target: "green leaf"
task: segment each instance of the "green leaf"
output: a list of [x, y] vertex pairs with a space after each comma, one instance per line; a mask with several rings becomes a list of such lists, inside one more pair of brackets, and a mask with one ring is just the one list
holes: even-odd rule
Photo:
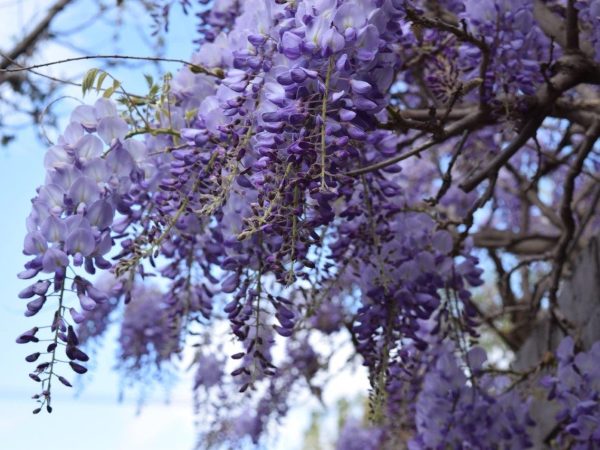
[[115, 91], [111, 86], [104, 91], [103, 96], [105, 98], [110, 98], [114, 93]]
[[152, 76], [148, 74], [144, 74], [144, 77], [147, 83], [149, 88], [153, 86], [154, 82], [154, 81]]
[[100, 92], [103, 83], [105, 79], [108, 75], [108, 73], [104, 71], [103, 70], [100, 74], [96, 83], [96, 91], [99, 92]]
[[159, 88], [159, 86], [157, 85], [153, 85], [150, 90], [148, 96], [151, 98], [155, 97], [158, 92]]
[[105, 90], [105, 91], [103, 95], [104, 98], [110, 98], [117, 90], [121, 85], [121, 84], [119, 81], [115, 80], [113, 80], [113, 85]]
[[95, 78], [99, 71], [99, 69], [95, 68], [93, 68], [88, 71], [87, 72], [84, 77], [82, 83], [82, 91], [83, 95], [85, 95], [87, 91], [91, 89], [94, 84]]
[[185, 116], [186, 123], [187, 122], [191, 122], [196, 116], [198, 112], [198, 110], [197, 109], [194, 109], [186, 111]]

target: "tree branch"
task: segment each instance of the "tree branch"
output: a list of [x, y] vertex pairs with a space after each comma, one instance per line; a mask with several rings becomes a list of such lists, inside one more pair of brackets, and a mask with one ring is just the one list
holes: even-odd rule
[[551, 111], [555, 101], [565, 92], [583, 82], [592, 82], [596, 84], [600, 82], [598, 78], [598, 67], [589, 61], [582, 55], [578, 53], [571, 55], [566, 55], [558, 61], [556, 65], [558, 72], [549, 82], [543, 85], [535, 96], [534, 102], [535, 106], [529, 115], [531, 116], [516, 138], [508, 145], [506, 149], [492, 160], [488, 166], [472, 177], [464, 181], [460, 186], [463, 191], [468, 193], [475, 189], [479, 184], [492, 175], [497, 173], [527, 142], [530, 138], [534, 137], [539, 127]]
[[575, 0], [568, 0], [567, 8], [566, 23], [566, 51], [579, 51], [579, 40], [578, 17], [578, 13], [575, 7]]
[[504, 248], [509, 252], [518, 255], [539, 255], [548, 251], [552, 250], [559, 238], [559, 234], [553, 235], [547, 235], [539, 233], [532, 233], [528, 234], [522, 233], [517, 234], [510, 231], [491, 229], [485, 229], [472, 234], [474, 245], [479, 248], [494, 249]]
[[[48, 29], [52, 21], [72, 0], [59, 0], [49, 9], [46, 15], [31, 32], [24, 37], [8, 54], [9, 57], [0, 62], [0, 69], [5, 70], [12, 64], [12, 60], [15, 60], [25, 53], [31, 50], [34, 45]], [[0, 77], [0, 83], [4, 80]]]
[[505, 166], [514, 177], [518, 184], [517, 188], [510, 190], [515, 194], [522, 194], [527, 201], [538, 208], [551, 223], [560, 229], [562, 228], [562, 222], [554, 210], [543, 202], [535, 191], [527, 183], [523, 176], [509, 163]]

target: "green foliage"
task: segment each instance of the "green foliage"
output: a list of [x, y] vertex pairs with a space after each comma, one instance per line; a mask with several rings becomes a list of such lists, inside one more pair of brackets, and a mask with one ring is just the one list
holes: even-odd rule
[[[121, 87], [121, 83], [113, 77], [107, 72], [97, 68], [93, 68], [88, 70], [84, 76], [81, 86], [84, 97], [89, 90], [95, 89], [98, 93], [103, 90], [103, 98], [109, 98]], [[103, 89], [103, 83], [107, 77], [112, 79], [112, 84], [109, 88]]]

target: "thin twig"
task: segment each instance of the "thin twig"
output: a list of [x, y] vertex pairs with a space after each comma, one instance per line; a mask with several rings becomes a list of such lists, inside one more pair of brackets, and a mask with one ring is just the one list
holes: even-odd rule
[[[0, 73], [5, 72], [9, 73], [14, 72], [31, 71], [31, 69], [36, 69], [49, 66], [85, 60], [100, 59], [114, 59], [139, 60], [157, 62], [169, 62], [182, 64], [189, 67], [194, 73], [200, 73], [218, 78], [223, 78], [223, 73], [221, 69], [207, 69], [203, 67], [181, 59], [144, 56], [118, 55], [85, 55], [83, 56], [75, 57], [44, 63], [23, 67], [9, 69], [5, 68], [0, 69]], [[8, 66], [10, 66], [10, 60]]]
[[353, 177], [358, 176], [363, 174], [381, 169], [417, 155], [437, 144], [442, 142], [463, 132], [474, 128], [476, 124], [481, 123], [486, 116], [482, 113], [477, 111], [453, 123], [444, 129], [440, 138], [432, 138], [423, 144], [408, 152], [371, 165], [350, 171], [343, 175]]
[[452, 182], [452, 170], [455, 164], [463, 149], [469, 135], [469, 130], [465, 130], [461, 138], [458, 143], [451, 160], [446, 171], [442, 177], [443, 182], [436, 196], [432, 201], [432, 205], [435, 206], [447, 192], [451, 186]]
[[[6, 54], [0, 51], [0, 56], [10, 61], [15, 65], [21, 68], [25, 71], [59, 83], [70, 85], [78, 87], [81, 87], [81, 84], [68, 80], [66, 80], [51, 76], [37, 71], [33, 69], [30, 69], [22, 65], [15, 61]], [[0, 83], [5, 80], [2, 78], [0, 78]], [[7, 79], [9, 78], [4, 78]]]

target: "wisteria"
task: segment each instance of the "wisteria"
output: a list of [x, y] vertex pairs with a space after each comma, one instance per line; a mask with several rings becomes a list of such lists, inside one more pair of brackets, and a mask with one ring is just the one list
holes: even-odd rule
[[[259, 445], [304, 391], [319, 399], [337, 374], [330, 364], [342, 339], [364, 367], [369, 384], [364, 421], [348, 419], [340, 432], [337, 449], [538, 448], [530, 406], [535, 394], [546, 390], [548, 401], [562, 408], [543, 445], [585, 449], [600, 445], [599, 346], [584, 340], [560, 310], [556, 296], [577, 255], [598, 230], [598, 164], [600, 57], [600, 3], [592, 1], [217, 0], [180, 3], [198, 15], [197, 49], [186, 66], [157, 82], [147, 76], [149, 94], [133, 96], [114, 78], [112, 87], [102, 88], [110, 74], [94, 68], [83, 80], [84, 93], [104, 93], [94, 104], [76, 107], [60, 139], [45, 152], [46, 179], [33, 200], [23, 251], [31, 258], [18, 277], [32, 281], [18, 296], [27, 299], [26, 317], [45, 309], [54, 312], [50, 320], [21, 334], [16, 342], [41, 347], [25, 359], [36, 364], [29, 377], [40, 384], [35, 413], [51, 408], [56, 380], [71, 387], [67, 372], [86, 373], [86, 343], [104, 333], [113, 321], [120, 324], [118, 368], [126, 377], [145, 379], [177, 366], [188, 348], [193, 355], [196, 412], [205, 415], [198, 447]], [[527, 325], [545, 314], [566, 337], [557, 349], [548, 343], [548, 355], [530, 370], [521, 371], [489, 361], [479, 340], [494, 335], [497, 344], [517, 354], [530, 335]], [[174, 1], [158, 4], [165, 18]]]
[[556, 400], [560, 405], [560, 410], [556, 418], [560, 425], [556, 430], [558, 441], [563, 445], [578, 449], [593, 448], [600, 444], [600, 411], [599, 407], [600, 385], [600, 372], [598, 364], [600, 353], [600, 343], [595, 343], [589, 351], [575, 354], [573, 338], [568, 337], [563, 340], [557, 350], [558, 367], [555, 374], [544, 377], [541, 382], [544, 387], [548, 392], [548, 398]]
[[345, 424], [343, 429], [341, 430], [339, 439], [336, 448], [342, 450], [358, 450], [362, 449], [367, 450], [374, 450], [380, 447], [382, 439], [382, 434], [380, 429], [361, 426], [357, 421], [350, 419]]

